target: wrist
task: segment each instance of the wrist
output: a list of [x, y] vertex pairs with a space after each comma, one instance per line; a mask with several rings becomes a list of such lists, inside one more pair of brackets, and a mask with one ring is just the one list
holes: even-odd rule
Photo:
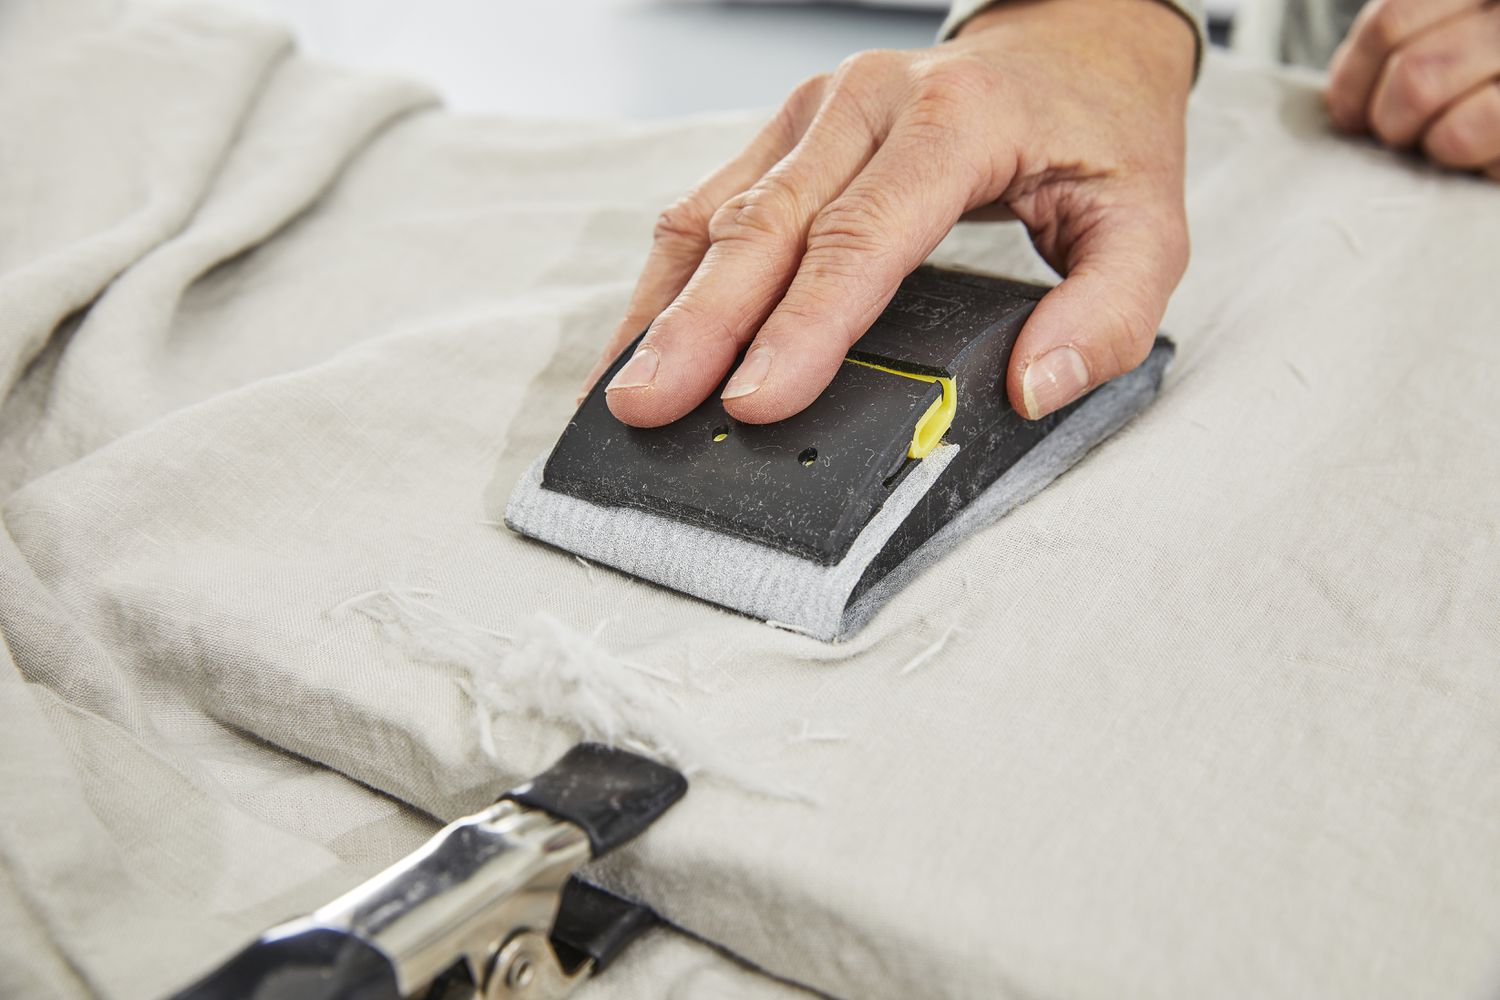
[[1015, 36], [1045, 30], [1066, 32], [1084, 56], [1104, 45], [1117, 52], [1125, 48], [1143, 71], [1183, 83], [1184, 93], [1196, 78], [1205, 42], [1201, 24], [1181, 0], [1000, 0], [978, 10], [954, 29], [952, 37], [969, 41], [984, 36]]

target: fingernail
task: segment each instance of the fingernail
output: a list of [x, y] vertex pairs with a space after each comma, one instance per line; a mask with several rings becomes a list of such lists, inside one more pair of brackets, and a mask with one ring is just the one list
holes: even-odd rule
[[650, 386], [654, 380], [657, 371], [659, 359], [657, 352], [649, 346], [642, 346], [635, 353], [630, 360], [615, 376], [606, 388], [606, 392], [618, 389], [640, 388]]
[[1089, 371], [1080, 353], [1069, 345], [1050, 350], [1027, 366], [1023, 379], [1023, 398], [1028, 418], [1035, 419], [1063, 407], [1081, 395], [1089, 386]]
[[744, 361], [727, 383], [721, 395], [721, 399], [733, 399], [753, 393], [762, 385], [768, 373], [771, 363], [771, 353], [767, 347], [757, 347], [749, 352]]

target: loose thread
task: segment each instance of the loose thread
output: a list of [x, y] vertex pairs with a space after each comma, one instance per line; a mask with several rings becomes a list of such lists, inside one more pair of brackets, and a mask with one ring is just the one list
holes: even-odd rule
[[938, 639], [907, 662], [898, 672], [898, 676], [906, 676], [916, 671], [939, 654], [954, 635], [961, 631], [958, 626], [954, 625], [948, 628]]

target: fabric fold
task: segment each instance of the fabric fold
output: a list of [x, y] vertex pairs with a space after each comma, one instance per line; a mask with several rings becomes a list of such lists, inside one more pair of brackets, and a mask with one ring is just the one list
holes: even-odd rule
[[[284, 34], [221, 16], [154, 6], [36, 49], [22, 86], [0, 86], [0, 136], [27, 135], [31, 158], [6, 146], [0, 195], [0, 350], [9, 389], [0, 412], [0, 796], [1, 990], [134, 997], [164, 993], [275, 920], [309, 909], [413, 847], [441, 820], [475, 808], [620, 714], [561, 710], [475, 679], [568, 678], [582, 704], [603, 670], [651, 692], [612, 738], [645, 741], [692, 772], [689, 796], [642, 839], [588, 874], [769, 973], [845, 997], [1481, 995], [1495, 982], [1500, 892], [1499, 532], [1500, 420], [1493, 409], [1495, 189], [1329, 135], [1310, 81], [1209, 60], [1191, 108], [1189, 195], [1196, 258], [1165, 320], [1180, 349], [1157, 402], [1052, 486], [959, 544], [848, 643], [830, 647], [625, 578], [498, 531], [504, 496], [568, 418], [577, 386], [624, 308], [658, 210], [752, 135], [758, 115], [587, 127], [422, 113], [419, 90], [329, 75], [285, 54]], [[938, 261], [1033, 279], [1048, 277], [1019, 226], [964, 224], [937, 251]], [[286, 158], [261, 176], [242, 158], [264, 142]], [[650, 994], [693, 993], [689, 965]]]

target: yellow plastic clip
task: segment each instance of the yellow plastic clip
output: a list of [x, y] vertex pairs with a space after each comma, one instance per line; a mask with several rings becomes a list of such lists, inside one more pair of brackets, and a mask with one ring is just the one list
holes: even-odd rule
[[957, 409], [956, 387], [952, 378], [903, 371], [893, 368], [846, 357], [847, 362], [900, 376], [930, 383], [936, 382], [941, 386], [942, 394], [916, 423], [911, 444], [908, 450], [908, 457], [915, 459], [924, 458], [935, 449], [953, 422]]

